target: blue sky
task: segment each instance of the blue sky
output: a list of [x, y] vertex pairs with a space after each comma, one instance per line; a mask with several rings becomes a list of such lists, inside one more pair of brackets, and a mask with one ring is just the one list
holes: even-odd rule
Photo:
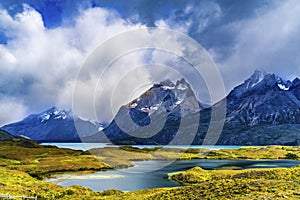
[[107, 39], [119, 33], [141, 27], [159, 27], [173, 29], [188, 35], [201, 44], [208, 52], [217, 65], [222, 75], [227, 92], [247, 78], [257, 69], [275, 73], [287, 79], [292, 79], [300, 74], [300, 2], [296, 0], [281, 1], [277, 0], [249, 0], [245, 1], [233, 0], [193, 1], [171, 0], [162, 1], [144, 0], [115, 1], [93, 0], [82, 1], [66, 0], [22, 0], [18, 1], [10, 0], [1, 0], [0, 5], [0, 102], [0, 107], [3, 114], [0, 118], [0, 124], [17, 120], [32, 112], [38, 112], [54, 105], [65, 108], [71, 108], [73, 83], [80, 67], [91, 51]]

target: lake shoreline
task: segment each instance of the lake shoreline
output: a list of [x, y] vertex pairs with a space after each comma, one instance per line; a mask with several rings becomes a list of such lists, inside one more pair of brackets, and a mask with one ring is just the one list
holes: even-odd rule
[[[32, 147], [13, 145], [9, 143], [0, 147], [1, 165], [0, 170], [3, 175], [0, 180], [3, 184], [0, 188], [0, 192], [4, 192], [13, 193], [17, 195], [24, 194], [30, 196], [37, 194], [40, 198], [45, 198], [49, 195], [53, 195], [58, 198], [63, 196], [68, 197], [74, 197], [78, 194], [86, 194], [85, 196], [88, 200], [92, 196], [102, 198], [123, 199], [139, 196], [141, 200], [145, 195], [162, 194], [168, 194], [168, 191], [192, 192], [199, 191], [198, 186], [165, 187], [165, 183], [170, 184], [168, 178], [168, 172], [159, 172], [153, 175], [149, 176], [146, 181], [156, 185], [143, 186], [152, 189], [134, 188], [135, 192], [123, 192], [119, 190], [112, 190], [114, 184], [108, 186], [107, 190], [100, 192], [96, 192], [86, 187], [76, 185], [64, 187], [59, 185], [41, 180], [46, 175], [58, 173], [58, 171], [67, 173], [71, 171], [82, 174], [88, 172], [87, 177], [91, 172], [106, 169], [108, 170], [100, 173], [107, 173], [107, 176], [97, 175], [103, 185], [103, 176], [107, 182], [112, 177], [117, 178], [120, 176], [110, 176], [111, 173], [117, 175], [120, 170], [111, 170], [128, 167], [122, 170], [135, 170], [137, 166], [135, 160], [148, 160], [143, 162], [146, 166], [143, 170], [156, 163], [162, 162], [166, 163], [177, 159], [179, 171], [177, 167], [168, 170], [172, 172], [185, 171], [197, 165], [190, 165], [190, 162], [198, 163], [202, 160], [206, 165], [209, 160], [215, 165], [221, 162], [226, 162], [226, 158], [229, 163], [222, 164], [223, 169], [217, 170], [205, 170], [206, 166], [202, 166], [204, 171], [198, 169], [187, 172], [190, 174], [194, 174], [201, 177], [208, 173], [214, 175], [215, 173], [209, 171], [219, 171], [229, 173], [238, 171], [242, 173], [235, 176], [243, 176], [243, 170], [233, 170], [230, 163], [235, 162], [255, 162], [249, 165], [256, 165], [256, 167], [267, 167], [274, 164], [258, 163], [272, 160], [276, 162], [287, 162], [296, 160], [298, 166], [300, 151], [300, 147], [280, 146], [251, 147], [235, 149], [224, 149], [212, 150], [191, 148], [187, 149], [169, 148], [137, 148], [128, 146], [114, 147], [106, 147], [95, 149], [88, 151], [76, 151], [71, 149], [37, 145]], [[263, 183], [257, 182], [260, 178], [265, 176], [265, 170], [253, 169], [251, 173], [258, 174], [256, 178], [251, 179], [254, 185]], [[277, 170], [272, 170], [266, 173], [280, 173], [282, 171], [287, 173], [292, 172], [300, 172], [299, 167], [285, 168]], [[218, 179], [213, 182], [215, 188], [227, 188], [232, 186], [231, 184]], [[117, 181], [132, 185], [139, 185], [145, 181], [144, 175], [138, 183], [127, 178]], [[207, 190], [207, 182], [203, 182], [203, 189]], [[25, 185], [19, 190], [15, 190], [20, 184]], [[22, 190], [25, 186], [31, 190], [29, 191]], [[122, 191], [132, 191], [133, 189], [125, 189]], [[156, 167], [163, 169], [160, 164]], [[237, 185], [243, 189], [244, 185]], [[230, 181], [236, 181], [234, 177]], [[157, 181], [157, 177], [162, 178]], [[239, 184], [244, 184], [244, 182], [239, 182]], [[164, 173], [162, 177], [160, 173]], [[225, 186], [220, 187], [220, 184]], [[271, 185], [266, 186], [271, 188]]]
[[56, 146], [60, 148], [69, 148], [75, 150], [88, 150], [88, 148], [94, 148], [113, 147], [124, 147], [129, 146], [139, 148], [152, 148], [156, 147], [163, 148], [176, 148], [183, 149], [194, 148], [198, 148], [211, 149], [209, 150], [216, 149], [235, 149], [243, 147], [257, 147], [255, 146], [249, 146], [229, 145], [117, 145], [110, 143], [86, 143], [78, 142], [74, 143], [70, 142], [49, 142], [45, 143], [40, 143], [40, 145], [47, 146], [47, 145]]
[[[84, 173], [88, 171], [92, 173], [99, 171], [117, 170], [130, 168], [135, 166], [133, 162], [140, 161], [166, 161], [170, 162], [178, 160], [208, 160], [212, 159], [221, 160], [243, 160], [254, 161], [261, 160], [259, 161], [278, 160], [295, 160], [299, 159], [299, 156], [294, 157], [278, 156], [279, 157], [265, 156], [260, 157], [257, 155], [253, 156], [249, 156], [249, 152], [256, 150], [256, 151], [260, 151], [264, 149], [277, 149], [284, 150], [286, 148], [294, 149], [299, 147], [285, 146], [278, 146], [274, 145], [270, 146], [218, 146], [210, 149], [204, 148], [208, 146], [201, 146], [201, 148], [180, 148], [180, 146], [173, 146], [170, 148], [158, 146], [144, 147], [146, 146], [111, 146], [106, 144], [102, 147], [84, 151], [89, 153], [97, 157], [101, 157], [105, 154], [110, 151], [115, 152], [116, 159], [122, 160], [122, 157], [118, 154], [121, 154], [125, 152], [135, 154], [124, 160], [127, 162], [119, 163], [110, 165], [109, 156], [107, 160], [98, 160], [100, 161], [109, 164], [110, 168], [103, 169], [99, 170], [79, 170], [78, 173]], [[45, 178], [49, 178], [53, 175], [62, 173], [67, 172], [77, 172], [71, 170], [69, 171], [61, 171], [49, 172]], [[155, 155], [156, 151], [162, 151], [164, 157], [159, 156], [155, 157], [147, 157], [146, 155], [154, 153]], [[175, 156], [168, 157], [168, 154], [173, 154], [176, 153]], [[237, 154], [242, 151], [245, 152], [241, 155]], [[74, 143], [66, 143], [72, 145]], [[45, 144], [49, 146], [49, 143]], [[141, 156], [143, 154], [146, 156]], [[264, 155], [263, 153], [260, 155]]]
[[[113, 146], [107, 146], [105, 147], [92, 149], [89, 151], [85, 151], [91, 153], [91, 155], [110, 158], [107, 160], [101, 159], [102, 162], [110, 164], [109, 162], [115, 158], [120, 162], [120, 160], [126, 161], [126, 163], [118, 163], [113, 167], [106, 171], [92, 171], [87, 175], [85, 174], [81, 176], [76, 173], [69, 174], [68, 172], [59, 175], [55, 174], [49, 178], [51, 179], [65, 179], [58, 181], [70, 186], [69, 183], [76, 182], [73, 184], [79, 184], [75, 181], [78, 179], [80, 180], [87, 176], [89, 177], [86, 181], [91, 178], [98, 176], [95, 180], [101, 179], [101, 174], [105, 174], [106, 178], [111, 176], [108, 174], [117, 174], [121, 171], [128, 170], [134, 171], [138, 167], [137, 164], [149, 162], [155, 163], [163, 162], [172, 164], [172, 162], [190, 162], [194, 163], [213, 162], [223, 162], [234, 163], [214, 168], [218, 170], [243, 170], [243, 167], [233, 164], [238, 162], [247, 163], [254, 163], [251, 168], [276, 168], [279, 162], [280, 163], [298, 162], [297, 163], [288, 167], [299, 165], [298, 154], [296, 159], [291, 159], [286, 155], [293, 155], [289, 152], [295, 152], [299, 147], [273, 146], [267, 146], [259, 147], [257, 146], [233, 148], [226, 149], [222, 148], [215, 149], [193, 148], [186, 149], [180, 148], [166, 148], [154, 147], [150, 148], [127, 146], [111, 147]], [[178, 171], [183, 171], [198, 165], [196, 164]], [[168, 173], [179, 172], [176, 170], [163, 174], [169, 178]], [[82, 185], [86, 187], [93, 188], [93, 186]], [[133, 191], [129, 189], [125, 189], [121, 191]], [[137, 188], [134, 190], [144, 189], [146, 188]], [[171, 187], [169, 184], [163, 186]], [[104, 191], [97, 189], [93, 191]], [[280, 167], [285, 167], [284, 165]]]
[[[171, 163], [163, 169], [158, 169], [158, 171], [150, 170], [143, 172], [143, 168], [149, 169], [148, 166], [155, 166], [162, 162], [164, 167], [164, 161], [155, 160], [134, 162], [134, 166], [129, 169], [113, 170], [102, 172], [97, 172], [90, 174], [79, 175], [75, 173], [69, 173], [58, 175], [45, 181], [53, 182], [66, 187], [77, 184], [90, 188], [94, 191], [99, 192], [113, 188], [122, 191], [130, 191], [143, 190], [149, 187], [146, 185], [143, 187], [139, 185], [138, 187], [134, 186], [128, 186], [127, 183], [131, 183], [140, 182], [148, 185], [150, 180], [150, 188], [173, 187], [179, 186], [177, 183], [183, 184], [180, 182], [174, 183], [175, 179], [170, 179], [179, 173], [183, 173], [187, 170], [197, 167], [200, 167], [208, 173], [213, 173], [209, 171], [241, 171], [248, 170], [259, 171], [263, 169], [287, 169], [299, 165], [300, 161], [288, 160], [223, 160], [201, 159], [197, 159], [193, 160], [181, 160]], [[147, 182], [143, 182], [144, 179], [148, 180]], [[126, 179], [126, 182], [122, 181]]]

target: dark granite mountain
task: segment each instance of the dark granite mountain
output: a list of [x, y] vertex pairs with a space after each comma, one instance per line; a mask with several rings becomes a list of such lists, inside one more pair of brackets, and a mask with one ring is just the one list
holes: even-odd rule
[[[202, 144], [205, 138], [211, 118], [211, 108], [218, 109], [222, 104], [226, 105], [227, 111], [223, 130], [220, 135], [214, 136], [219, 138], [217, 144], [222, 145], [271, 145], [275, 144], [286, 145], [296, 145], [300, 144], [300, 81], [297, 77], [294, 81], [286, 81], [279, 77], [273, 74], [267, 74], [256, 70], [253, 75], [243, 83], [232, 90], [225, 99], [208, 108], [203, 108], [199, 102], [197, 107], [193, 101], [189, 101], [187, 97], [194, 97], [193, 92], [188, 84], [183, 80], [179, 81], [175, 84], [169, 81], [156, 84], [137, 99], [124, 106], [122, 106], [112, 122], [103, 132], [114, 144], [168, 144], [176, 135], [182, 119], [191, 122], [182, 130], [187, 137], [191, 133], [190, 127], [199, 126], [197, 133], [192, 144]], [[148, 128], [149, 123], [154, 124], [160, 124], [156, 126], [161, 127], [160, 122], [165, 124], [162, 129], [157, 130], [156, 127]], [[190, 108], [183, 113], [180, 112], [182, 104], [186, 104]], [[191, 142], [183, 141], [176, 141], [180, 144], [191, 144]], [[200, 112], [200, 120], [194, 120]], [[161, 114], [163, 107], [168, 112]], [[128, 120], [128, 115], [133, 120], [134, 124]], [[180, 86], [184, 85], [184, 91]], [[166, 116], [166, 121], [162, 120]], [[156, 131], [157, 134], [152, 134]]]
[[[64, 110], [60, 111], [55, 107], [54, 107], [39, 114], [34, 114], [30, 115], [21, 121], [3, 126], [2, 129], [9, 132], [13, 135], [18, 136], [22, 135], [39, 142], [79, 142], [80, 138], [76, 128], [80, 129], [80, 137], [88, 136], [97, 133], [102, 126], [102, 124], [85, 120], [83, 120], [78, 117], [73, 117], [71, 111], [66, 111]], [[77, 127], [74, 126], [76, 122]]]
[[193, 113], [197, 113], [204, 106], [198, 102], [189, 84], [183, 78], [175, 84], [168, 80], [154, 85], [139, 97], [128, 104], [120, 108], [113, 121], [103, 131], [106, 136], [115, 144], [168, 144], [173, 139], [179, 128], [181, 118]]
[[235, 88], [230, 93], [227, 98], [228, 103], [227, 108], [229, 112], [228, 121], [235, 122], [251, 126], [262, 124], [270, 124], [274, 125], [281, 124], [291, 124], [300, 123], [300, 107], [299, 90], [300, 88], [299, 79], [295, 79], [293, 82], [287, 81], [283, 81], [281, 78], [277, 77], [273, 74], [264, 74], [258, 71], [253, 74], [251, 78], [247, 80], [241, 85]]
[[226, 98], [227, 102], [227, 115], [224, 129], [218, 144], [255, 145], [269, 145], [274, 144], [295, 145], [299, 145], [300, 139], [300, 80], [297, 78], [292, 81], [286, 81], [279, 77], [273, 74], [268, 74], [258, 71], [256, 71], [253, 75], [242, 84], [233, 89]]

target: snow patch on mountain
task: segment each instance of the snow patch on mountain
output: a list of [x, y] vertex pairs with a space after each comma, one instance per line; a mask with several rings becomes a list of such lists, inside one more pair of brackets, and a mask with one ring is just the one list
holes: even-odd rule
[[185, 90], [189, 88], [188, 85], [180, 83], [176, 88], [179, 90]]
[[162, 86], [162, 89], [165, 90], [171, 90], [175, 89], [175, 86]]
[[264, 72], [263, 72], [256, 70], [252, 76], [251, 77], [251, 78], [246, 81], [246, 89], [252, 88], [259, 84], [265, 77], [266, 73]]
[[132, 103], [128, 106], [131, 108], [135, 108], [138, 104], [135, 102], [133, 103]]
[[288, 91], [289, 90], [289, 86], [288, 88], [287, 86], [280, 83], [277, 84], [277, 85], [281, 90]]
[[71, 111], [66, 111], [64, 110], [60, 111], [55, 107], [53, 107], [48, 110], [39, 114], [38, 117], [40, 120], [40, 122], [44, 122], [49, 120], [52, 119], [58, 120], [61, 119], [66, 119], [70, 114], [71, 116]]
[[40, 118], [41, 118], [41, 122], [42, 122], [46, 121], [50, 119], [50, 115], [47, 113], [45, 113], [41, 115]]

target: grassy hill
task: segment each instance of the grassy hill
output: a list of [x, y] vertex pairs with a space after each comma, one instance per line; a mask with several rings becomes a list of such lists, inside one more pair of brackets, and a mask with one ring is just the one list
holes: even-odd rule
[[0, 144], [2, 145], [6, 144], [7, 145], [15, 146], [32, 147], [39, 147], [40, 145], [33, 141], [24, 137], [18, 136], [14, 136], [5, 131], [0, 129]]

